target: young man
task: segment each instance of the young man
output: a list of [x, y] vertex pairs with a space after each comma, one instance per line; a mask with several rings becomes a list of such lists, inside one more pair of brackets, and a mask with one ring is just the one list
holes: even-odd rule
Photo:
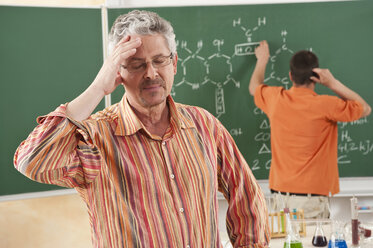
[[[351, 90], [333, 77], [329, 70], [319, 68], [317, 56], [309, 51], [299, 51], [291, 58], [289, 76], [294, 86], [287, 91], [282, 87], [270, 86], [263, 84], [266, 66], [269, 58], [269, 48], [266, 41], [262, 41], [255, 51], [257, 62], [249, 84], [249, 93], [254, 96], [255, 104], [268, 115], [271, 126], [271, 140], [272, 158], [269, 179], [269, 186], [272, 192], [283, 193], [274, 195], [276, 200], [275, 205], [279, 207], [300, 208], [305, 209], [305, 218], [318, 217], [329, 217], [328, 195], [339, 193], [339, 180], [337, 162], [337, 122], [353, 121], [370, 114], [371, 108], [358, 94]], [[319, 95], [314, 91], [316, 83], [320, 83], [335, 92], [338, 96]]]
[[[92, 230], [94, 247], [221, 247], [219, 236], [217, 190], [221, 191], [228, 200], [227, 227], [233, 247], [268, 247], [269, 237], [268, 220], [264, 197], [246, 162], [228, 132], [216, 118], [201, 108], [175, 103], [170, 94], [177, 67], [177, 58], [175, 36], [172, 25], [155, 13], [144, 11], [133, 11], [117, 18], [110, 33], [112, 51], [93, 82], [82, 94], [72, 101], [59, 107], [51, 113], [38, 119], [39, 124], [17, 150], [15, 156], [15, 168], [32, 179], [40, 182], [75, 188], [87, 204]], [[123, 85], [126, 92], [120, 102], [95, 114], [90, 115], [104, 96], [111, 93], [118, 85]]]

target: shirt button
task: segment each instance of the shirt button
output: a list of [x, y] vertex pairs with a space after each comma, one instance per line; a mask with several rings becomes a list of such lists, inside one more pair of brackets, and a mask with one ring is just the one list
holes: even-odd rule
[[174, 179], [175, 177], [174, 173], [173, 175], [172, 173], [170, 176], [171, 179]]
[[185, 211], [183, 210], [185, 209], [181, 208], [178, 210], [182, 213]]
[[187, 245], [186, 248], [190, 248], [190, 245]]
[[162, 145], [165, 146], [166, 144], [165, 140], [164, 142], [163, 140]]

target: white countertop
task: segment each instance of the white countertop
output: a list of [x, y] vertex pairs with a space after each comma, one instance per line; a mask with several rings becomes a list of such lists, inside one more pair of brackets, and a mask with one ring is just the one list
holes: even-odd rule
[[[316, 225], [311, 223], [306, 225], [306, 236], [300, 238], [303, 246], [303, 248], [315, 248], [312, 244], [312, 240], [315, 231]], [[285, 238], [272, 238], [270, 242], [270, 248], [283, 248], [285, 240]], [[329, 243], [329, 239], [331, 234], [331, 228], [330, 224], [324, 224], [322, 227], [324, 234], [328, 241]], [[232, 247], [228, 241], [228, 236], [224, 233], [222, 233], [221, 238], [223, 245], [224, 248], [230, 248]], [[361, 245], [360, 248], [373, 248], [373, 238], [371, 238], [369, 244], [365, 244], [364, 242], [360, 242]], [[351, 239], [352, 238], [347, 235], [345, 239], [349, 248], [351, 247]]]

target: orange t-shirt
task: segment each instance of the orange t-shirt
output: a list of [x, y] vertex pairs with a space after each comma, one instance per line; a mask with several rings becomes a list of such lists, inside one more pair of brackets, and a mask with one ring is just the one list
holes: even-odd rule
[[272, 158], [269, 179], [269, 187], [274, 190], [284, 192], [320, 194], [324, 195], [335, 194], [339, 192], [339, 178], [337, 160], [338, 126], [337, 122], [345, 122], [359, 119], [364, 111], [362, 105], [356, 101], [345, 101], [335, 96], [319, 95], [310, 89], [293, 87], [286, 91], [283, 87], [270, 86], [262, 84], [256, 90], [254, 97], [255, 104], [268, 116], [271, 127], [271, 142]]

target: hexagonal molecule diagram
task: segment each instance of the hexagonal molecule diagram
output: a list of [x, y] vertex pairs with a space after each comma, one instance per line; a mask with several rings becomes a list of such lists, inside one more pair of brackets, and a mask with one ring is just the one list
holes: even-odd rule
[[[218, 118], [225, 113], [224, 91], [223, 86], [229, 83], [233, 83], [238, 89], [240, 86], [240, 82], [236, 81], [232, 76], [232, 70], [231, 56], [221, 53], [221, 46], [224, 45], [224, 40], [214, 39], [212, 44], [217, 50], [215, 53], [207, 57], [203, 57], [199, 54], [203, 46], [203, 41], [198, 41], [196, 51], [193, 52], [188, 46], [187, 41], [177, 41], [178, 48], [188, 55], [184, 58], [179, 58], [181, 69], [182, 67], [182, 77], [181, 81], [174, 84], [172, 95], [176, 95], [175, 88], [185, 84], [190, 86], [194, 90], [200, 89], [203, 85], [208, 84], [215, 86], [215, 114]], [[190, 68], [197, 64], [203, 68], [204, 77], [196, 79], [192, 82], [189, 78]], [[216, 63], [223, 64], [226, 68], [219, 71], [223, 71], [224, 77], [214, 75], [217, 73], [211, 73], [211, 67], [218, 64]]]
[[[247, 40], [247, 42], [234, 45], [234, 53], [231, 55], [224, 54], [221, 49], [224, 44], [224, 39], [214, 39], [211, 45], [215, 47], [216, 52], [208, 56], [202, 56], [200, 53], [204, 46], [203, 40], [198, 40], [195, 51], [191, 48], [194, 44], [190, 45], [187, 41], [177, 41], [178, 51], [182, 51], [184, 57], [182, 58], [179, 52], [179, 60], [182, 73], [182, 79], [178, 82], [174, 83], [171, 94], [174, 96], [176, 95], [176, 89], [182, 85], [186, 85], [190, 86], [192, 90], [198, 90], [206, 84], [212, 84], [215, 88], [215, 115], [217, 118], [226, 113], [224, 94], [224, 86], [231, 82], [235, 87], [240, 88], [240, 82], [235, 79], [232, 75], [233, 68], [232, 59], [236, 56], [251, 56], [255, 54], [255, 48], [259, 43], [259, 41], [253, 41], [252, 37], [253, 33], [260, 29], [260, 27], [266, 25], [266, 17], [259, 17], [256, 26], [248, 28], [241, 24], [241, 18], [233, 20], [233, 27], [242, 30]], [[280, 56], [285, 53], [293, 54], [293, 51], [287, 47], [286, 41], [287, 31], [282, 29], [281, 33], [282, 39], [282, 44], [280, 48], [276, 50], [270, 58], [270, 62], [267, 67], [269, 76], [265, 79], [265, 83], [269, 80], [276, 80], [288, 88], [289, 80], [288, 75], [281, 75], [278, 71], [284, 71], [277, 67], [276, 61], [280, 60]], [[197, 65], [200, 69], [199, 73], [195, 73], [192, 68]], [[194, 73], [199, 75], [198, 79], [189, 77]], [[213, 68], [219, 65], [219, 69]]]
[[[278, 60], [285, 61], [287, 60], [281, 59], [281, 56], [291, 57], [294, 52], [290, 49], [287, 46], [286, 41], [287, 31], [282, 29], [281, 34], [282, 40], [282, 44], [280, 48], [278, 48], [270, 58], [269, 63], [269, 69], [270, 75], [266, 78], [265, 78], [264, 82], [266, 82], [269, 80], [274, 80], [280, 83], [287, 89], [289, 88], [290, 80], [288, 74], [289, 69], [288, 68], [279, 68], [280, 64], [276, 64], [277, 59]], [[288, 66], [288, 63], [285, 64]]]

